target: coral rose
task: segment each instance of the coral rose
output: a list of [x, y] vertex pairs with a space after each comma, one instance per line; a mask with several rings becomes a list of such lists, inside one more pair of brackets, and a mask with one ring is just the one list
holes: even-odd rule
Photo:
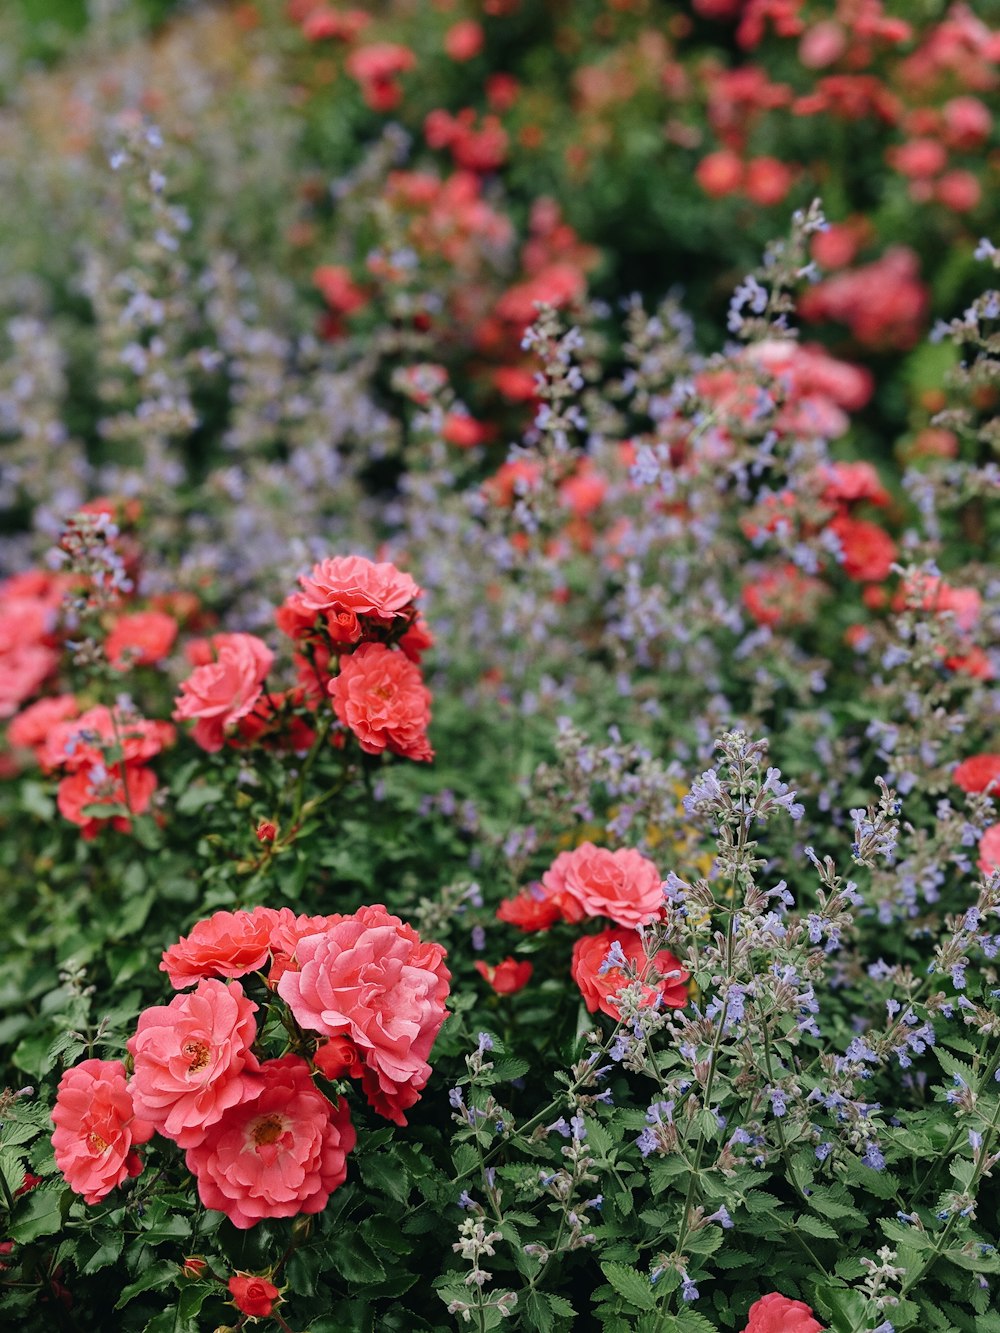
[[118, 617], [105, 642], [105, 653], [110, 663], [122, 671], [133, 665], [152, 665], [166, 657], [172, 647], [178, 631], [177, 621], [170, 615], [157, 611], [144, 611]]
[[130, 1088], [137, 1112], [149, 1120], [159, 1132], [185, 1149], [201, 1142], [212, 1125], [247, 1095], [245, 1074], [254, 1073], [260, 1067], [250, 1048], [256, 1037], [255, 1004], [246, 998], [238, 981], [228, 985], [216, 980], [202, 980], [194, 992], [175, 997], [169, 1005], [147, 1008], [140, 1016], [135, 1035], [126, 1043], [135, 1063]]
[[59, 695], [38, 700], [17, 714], [9, 724], [7, 734], [10, 745], [15, 748], [34, 749], [39, 753], [54, 726], [76, 716], [79, 711], [79, 705], [74, 695]]
[[215, 977], [237, 978], [262, 967], [270, 952], [270, 933], [278, 914], [273, 909], [258, 908], [251, 912], [243, 911], [231, 912], [220, 910], [195, 925], [189, 935], [181, 939], [163, 953], [159, 969], [166, 972], [175, 989], [182, 989], [204, 978]]
[[56, 1163], [70, 1188], [90, 1204], [96, 1204], [127, 1177], [138, 1175], [142, 1167], [133, 1145], [148, 1142], [154, 1131], [153, 1125], [137, 1117], [127, 1086], [125, 1066], [122, 1062], [90, 1059], [66, 1071], [61, 1078], [52, 1115], [56, 1127], [52, 1139]]
[[252, 710], [260, 697], [264, 680], [273, 662], [273, 654], [263, 641], [251, 634], [236, 633], [213, 635], [212, 645], [216, 652], [216, 660], [197, 667], [181, 685], [181, 692], [173, 716], [178, 721], [196, 720], [192, 738], [207, 752], [216, 752], [223, 747], [227, 730]]
[[450, 975], [444, 963], [445, 950], [437, 944], [422, 942], [414, 930], [377, 904], [340, 919], [324, 933], [304, 937], [296, 946], [295, 959], [299, 970], [286, 969], [277, 986], [300, 1026], [329, 1037], [349, 1036], [364, 1064], [363, 1086], [375, 1110], [400, 1125], [407, 1123], [403, 1111], [416, 1102], [432, 1071], [426, 1060], [445, 1017]]
[[548, 893], [541, 884], [535, 883], [521, 890], [515, 897], [503, 900], [497, 910], [497, 918], [527, 933], [550, 929], [558, 920], [565, 919], [560, 900]]
[[202, 1142], [186, 1151], [186, 1166], [197, 1178], [199, 1195], [204, 1206], [225, 1213], [237, 1228], [248, 1229], [264, 1218], [280, 1218], [322, 1211], [332, 1192], [344, 1182], [347, 1173], [346, 1156], [354, 1147], [356, 1137], [344, 1100], [332, 1105], [314, 1086], [307, 1062], [291, 1054], [264, 1063], [253, 1080], [246, 1083], [246, 1099], [229, 1109], [209, 1130]]
[[245, 1315], [256, 1318], [267, 1317], [272, 1313], [275, 1301], [280, 1299], [279, 1289], [267, 1280], [250, 1274], [238, 1273], [229, 1279], [227, 1286], [236, 1307]]
[[[129, 764], [107, 768], [100, 761], [66, 776], [60, 781], [57, 791], [57, 806], [63, 817], [80, 827], [83, 840], [88, 841], [95, 837], [102, 825], [109, 821], [116, 831], [127, 832], [131, 829], [131, 816], [144, 814], [158, 785], [155, 774], [143, 765]], [[99, 807], [108, 807], [106, 816], [95, 813]]]
[[981, 838], [978, 845], [978, 866], [984, 875], [989, 875], [1000, 868], [1000, 824], [994, 824], [986, 829]]
[[[581, 937], [574, 946], [571, 973], [580, 988], [588, 1011], [592, 1013], [598, 1009], [616, 1020], [622, 1015], [613, 997], [631, 981], [620, 964], [608, 966], [609, 953], [618, 955], [641, 977], [648, 968], [640, 936], [635, 930], [604, 930], [596, 935]], [[643, 1005], [660, 1004], [679, 1009], [686, 1005], [688, 973], [680, 968], [678, 960], [666, 949], [655, 954], [652, 964], [659, 976], [648, 978], [642, 982]]]
[[419, 668], [402, 653], [396, 652], [382, 644], [366, 643], [343, 660], [340, 673], [328, 686], [337, 718], [350, 729], [366, 753], [379, 754], [385, 750], [416, 761], [430, 761], [434, 755], [426, 734], [430, 719], [430, 693], [424, 685]]
[[838, 539], [843, 556], [842, 567], [848, 578], [858, 581], [881, 581], [888, 576], [897, 554], [897, 548], [891, 537], [880, 526], [867, 521], [855, 519], [843, 514], [838, 514], [827, 527]]
[[567, 897], [577, 904], [581, 911], [571, 915], [564, 912], [568, 920], [578, 920], [585, 916], [606, 916], [621, 926], [633, 928], [657, 919], [663, 906], [662, 880], [657, 868], [637, 851], [627, 848], [612, 851], [585, 842], [573, 850], [561, 853], [543, 877], [542, 885], [549, 895], [563, 902]]
[[400, 570], [390, 562], [376, 563], [357, 555], [342, 557], [328, 557], [314, 566], [310, 573], [299, 577], [301, 588], [298, 605], [305, 611], [326, 616], [341, 611], [387, 623], [407, 614], [422, 591], [410, 575]]
[[529, 981], [533, 972], [533, 966], [530, 961], [517, 961], [511, 956], [494, 965], [490, 965], [480, 960], [474, 961], [474, 967], [493, 989], [498, 994], [512, 994], [522, 989]]
[[822, 1326], [816, 1321], [810, 1308], [802, 1302], [784, 1297], [778, 1293], [769, 1293], [753, 1304], [750, 1308], [747, 1325], [741, 1333], [822, 1333]]

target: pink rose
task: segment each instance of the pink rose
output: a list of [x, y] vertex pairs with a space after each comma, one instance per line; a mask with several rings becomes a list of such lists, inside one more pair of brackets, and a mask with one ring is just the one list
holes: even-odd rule
[[315, 565], [309, 575], [300, 575], [299, 582], [302, 589], [298, 603], [302, 610], [327, 616], [332, 612], [347, 612], [388, 622], [409, 612], [415, 599], [421, 595], [421, 590], [412, 577], [389, 562], [375, 563], [361, 556], [327, 557]]
[[567, 920], [578, 920], [585, 916], [606, 916], [621, 926], [633, 928], [658, 918], [663, 908], [662, 878], [654, 864], [633, 849], [625, 848], [613, 852], [586, 842], [573, 850], [559, 854], [542, 879], [542, 886], [548, 895], [562, 901], [570, 897], [580, 908], [580, 914], [565, 913]]
[[273, 654], [263, 641], [251, 634], [235, 633], [214, 635], [212, 643], [217, 655], [216, 660], [197, 667], [181, 685], [181, 692], [173, 715], [176, 720], [196, 720], [193, 736], [196, 742], [209, 753], [222, 749], [227, 730], [252, 710], [260, 697], [265, 679], [273, 661]]
[[[99, 761], [61, 778], [57, 791], [57, 806], [63, 817], [80, 827], [83, 839], [88, 841], [95, 837], [102, 826], [109, 822], [116, 831], [130, 832], [132, 816], [144, 814], [158, 785], [156, 775], [143, 765], [130, 763], [109, 768]], [[107, 816], [93, 814], [94, 808], [108, 806]], [[125, 808], [129, 814], [118, 813]]]
[[185, 1149], [201, 1142], [212, 1125], [247, 1095], [245, 1075], [256, 1072], [260, 1065], [250, 1049], [256, 1037], [255, 1004], [246, 998], [238, 981], [228, 985], [216, 980], [202, 980], [194, 992], [176, 996], [169, 1005], [152, 1007], [141, 1013], [136, 1033], [126, 1044], [135, 1062], [130, 1088], [138, 1113], [148, 1119], [159, 1132]]
[[52, 1117], [56, 1127], [52, 1139], [56, 1163], [71, 1189], [84, 1197], [88, 1204], [98, 1203], [127, 1177], [139, 1175], [141, 1164], [133, 1146], [147, 1142], [155, 1131], [153, 1125], [136, 1117], [133, 1101], [127, 1088], [125, 1067], [122, 1062], [89, 1059], [65, 1072], [60, 1081]]
[[992, 825], [985, 830], [978, 844], [978, 866], [982, 873], [988, 876], [1000, 867], [1000, 823]]
[[105, 642], [105, 653], [110, 663], [122, 671], [133, 665], [152, 665], [166, 657], [172, 647], [178, 631], [178, 624], [173, 616], [157, 611], [143, 611], [121, 616], [116, 621]]
[[187, 1151], [185, 1162], [197, 1179], [199, 1195], [204, 1206], [225, 1213], [237, 1228], [248, 1229], [264, 1218], [281, 1218], [322, 1211], [331, 1194], [347, 1177], [346, 1155], [353, 1149], [356, 1137], [343, 1100], [332, 1105], [314, 1086], [307, 1063], [299, 1057], [291, 1054], [264, 1063], [255, 1077], [246, 1083], [246, 1096], [211, 1126], [202, 1141]]
[[429, 761], [434, 757], [426, 733], [430, 720], [430, 693], [424, 685], [419, 668], [402, 653], [396, 652], [382, 644], [366, 643], [342, 660], [340, 672], [328, 686], [337, 718], [352, 731], [365, 753], [378, 754], [387, 749], [398, 755], [418, 761]]
[[70, 694], [40, 699], [20, 712], [10, 721], [7, 734], [10, 745], [15, 748], [34, 749], [38, 752], [44, 746], [48, 736], [57, 723], [63, 722], [75, 716], [80, 708], [75, 696]]
[[632, 930], [606, 930], [580, 939], [574, 945], [571, 973], [579, 987], [589, 1013], [598, 1009], [616, 1020], [622, 1016], [613, 997], [631, 981], [621, 965], [607, 966], [609, 955], [614, 959], [613, 947], [617, 945], [616, 953], [640, 978], [646, 973], [642, 986], [642, 1004], [658, 1004], [683, 1009], [688, 999], [686, 984], [690, 976], [668, 950], [661, 950], [655, 955], [650, 973], [639, 934]]
[[407, 1124], [403, 1111], [416, 1102], [432, 1071], [426, 1060], [445, 1017], [450, 975], [444, 964], [445, 950], [437, 944], [422, 942], [414, 930], [377, 904], [345, 917], [323, 933], [304, 937], [296, 946], [295, 959], [299, 970], [286, 970], [278, 983], [278, 994], [286, 1001], [300, 1025], [328, 1037], [347, 1036], [354, 1042], [364, 1066], [363, 1086], [375, 1110], [398, 1124]]
[[270, 947], [270, 932], [278, 914], [272, 909], [258, 908], [253, 912], [220, 910], [195, 925], [188, 936], [183, 937], [163, 953], [160, 969], [166, 972], [175, 989], [182, 989], [204, 978], [221, 977], [236, 978], [261, 968], [267, 959]]
[[778, 1293], [769, 1293], [753, 1304], [750, 1308], [747, 1325], [741, 1333], [823, 1333], [822, 1326], [816, 1321], [810, 1308], [802, 1302], [785, 1297]]
[[51, 728], [39, 752], [41, 765], [48, 769], [64, 769], [71, 773], [100, 764], [117, 767], [123, 759], [127, 765], [148, 761], [174, 740], [176, 730], [168, 723], [143, 718], [137, 714], [117, 708], [113, 711], [102, 704], [89, 709], [74, 719], [57, 722]]

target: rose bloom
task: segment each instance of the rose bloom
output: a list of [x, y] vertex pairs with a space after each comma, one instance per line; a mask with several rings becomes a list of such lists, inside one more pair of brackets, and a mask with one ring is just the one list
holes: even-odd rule
[[753, 582], [743, 586], [742, 597], [744, 604], [757, 623], [771, 627], [807, 623], [815, 618], [821, 600], [828, 591], [827, 586], [820, 580], [804, 574], [792, 563], [786, 562], [765, 570]]
[[267, 980], [268, 988], [275, 990], [282, 975], [289, 966], [294, 966], [293, 959], [299, 941], [307, 936], [324, 932], [344, 918], [339, 914], [328, 916], [319, 915], [311, 916], [304, 914], [296, 916], [287, 906], [277, 910], [260, 908], [255, 909], [255, 914], [267, 912], [271, 921], [269, 939], [272, 961]]
[[250, 1048], [257, 1034], [254, 1016], [257, 1006], [246, 998], [238, 981], [229, 985], [213, 979], [200, 981], [194, 992], [176, 996], [169, 1005], [148, 1008], [140, 1015], [136, 1032], [126, 1045], [135, 1062], [130, 1086], [137, 1112], [147, 1118], [159, 1132], [185, 1149], [198, 1144], [227, 1110], [247, 1097], [245, 1076], [257, 1071], [259, 1064]]
[[535, 883], [520, 891], [515, 897], [503, 900], [497, 910], [497, 918], [525, 932], [547, 930], [561, 919], [565, 919], [560, 901], [544, 890], [541, 884]]
[[888, 577], [897, 555], [896, 543], [881, 527], [868, 521], [855, 519], [840, 513], [827, 526], [837, 536], [843, 555], [842, 568], [847, 577], [856, 581], [880, 581]]
[[48, 770], [60, 768], [73, 772], [108, 762], [117, 765], [122, 758], [127, 765], [144, 762], [154, 757], [175, 739], [175, 730], [170, 723], [147, 719], [119, 708], [112, 710], [99, 704], [71, 720], [59, 722], [52, 726], [39, 753], [40, 763]]
[[328, 618], [332, 613], [347, 612], [356, 617], [368, 617], [377, 624], [390, 625], [398, 618], [409, 616], [413, 603], [423, 592], [410, 575], [400, 570], [390, 562], [373, 562], [361, 556], [327, 557], [315, 565], [310, 572], [299, 576], [301, 591], [297, 596], [296, 606], [314, 619], [320, 614]]
[[[613, 1019], [620, 1019], [621, 1013], [613, 997], [630, 982], [621, 967], [612, 967], [601, 973], [612, 945], [618, 943], [624, 956], [641, 977], [647, 966], [641, 939], [637, 931], [618, 929], [581, 937], [574, 946], [571, 973], [583, 996], [588, 1011], [592, 1013], [599, 1009]], [[661, 1004], [674, 1008], [684, 1008], [688, 999], [686, 984], [690, 975], [680, 968], [678, 960], [667, 950], [660, 950], [651, 963], [661, 977], [655, 980], [649, 979], [642, 983], [643, 1005]]]
[[742, 186], [744, 175], [744, 164], [737, 154], [727, 149], [723, 149], [710, 153], [702, 158], [694, 172], [696, 181], [711, 198], [719, 198], [736, 192]]
[[552, 897], [570, 897], [580, 907], [580, 914], [567, 919], [579, 919], [583, 916], [606, 916], [621, 926], [633, 928], [658, 918], [663, 906], [662, 878], [655, 865], [634, 849], [626, 848], [613, 851], [585, 842], [573, 850], [559, 854], [542, 879], [542, 886]]
[[953, 781], [963, 790], [968, 793], [980, 793], [988, 791], [995, 795], [1000, 794], [1000, 753], [974, 755], [957, 766], [952, 776]]
[[848, 505], [864, 501], [880, 506], [888, 504], [890, 497], [872, 464], [862, 461], [852, 462], [830, 462], [820, 469], [819, 477], [823, 484], [823, 498], [827, 503]]
[[237, 1228], [248, 1229], [265, 1218], [281, 1218], [320, 1212], [327, 1204], [330, 1194], [346, 1180], [346, 1157], [357, 1141], [344, 1100], [331, 1104], [314, 1085], [307, 1062], [291, 1053], [276, 1060], [266, 1061], [247, 1088], [247, 1096], [210, 1127], [203, 1141], [186, 1151], [186, 1166], [197, 1178], [199, 1196], [205, 1207], [225, 1213]]
[[74, 695], [61, 695], [42, 699], [30, 705], [14, 717], [9, 724], [7, 734], [10, 745], [15, 748], [34, 749], [38, 752], [45, 742], [52, 728], [58, 723], [72, 718], [79, 713], [79, 705]]
[[484, 31], [479, 23], [471, 19], [457, 22], [448, 29], [445, 35], [444, 46], [447, 56], [458, 62], [468, 61], [481, 53], [484, 43]]
[[518, 961], [512, 957], [508, 957], [495, 965], [490, 965], [480, 960], [474, 961], [474, 967], [493, 989], [498, 994], [514, 994], [528, 984], [533, 972], [533, 964], [529, 961]]
[[263, 641], [254, 635], [235, 633], [214, 635], [212, 643], [217, 655], [216, 660], [198, 667], [182, 684], [173, 717], [177, 720], [196, 720], [192, 738], [207, 752], [216, 752], [223, 747], [227, 731], [252, 710], [260, 697], [264, 681], [273, 661], [273, 654]]
[[137, 1176], [142, 1168], [133, 1145], [148, 1142], [154, 1131], [154, 1125], [136, 1117], [132, 1098], [127, 1088], [125, 1067], [122, 1062], [89, 1059], [66, 1071], [61, 1078], [52, 1115], [56, 1127], [52, 1139], [56, 1163], [70, 1188], [90, 1204], [98, 1203], [127, 1177]]
[[277, 989], [301, 1026], [328, 1037], [347, 1036], [353, 1041], [365, 1066], [363, 1085], [374, 1110], [401, 1125], [407, 1124], [403, 1111], [416, 1102], [432, 1071], [426, 1060], [445, 1017], [450, 978], [442, 946], [421, 941], [416, 932], [380, 905], [362, 908], [332, 925], [325, 933], [305, 937], [296, 945], [295, 960], [299, 970], [285, 970]]
[[[120, 832], [130, 832], [132, 816], [145, 814], [158, 784], [155, 774], [143, 765], [129, 763], [108, 768], [99, 761], [61, 778], [57, 791], [57, 807], [64, 818], [80, 827], [83, 839], [88, 842], [95, 837], [103, 825], [110, 821], [111, 827]], [[92, 808], [102, 806], [110, 807], [105, 817], [92, 812]], [[120, 807], [129, 810], [129, 815], [118, 813]]]
[[178, 631], [177, 621], [171, 616], [159, 611], [145, 611], [122, 616], [117, 619], [105, 642], [105, 653], [110, 663], [118, 669], [123, 670], [136, 665], [152, 665], [166, 657], [172, 647]]
[[256, 1318], [268, 1317], [272, 1312], [275, 1301], [280, 1299], [279, 1289], [267, 1280], [250, 1274], [239, 1273], [230, 1278], [227, 1285], [235, 1306], [245, 1315]]
[[342, 661], [340, 674], [328, 685], [336, 716], [354, 734], [365, 753], [380, 754], [385, 750], [416, 761], [429, 762], [434, 754], [426, 734], [430, 719], [430, 693], [424, 685], [419, 668], [404, 655], [381, 644], [365, 643]]
[[823, 1333], [822, 1326], [816, 1321], [810, 1308], [801, 1301], [789, 1299], [777, 1293], [770, 1293], [761, 1298], [750, 1307], [748, 1322], [741, 1333]]
[[204, 978], [219, 977], [236, 978], [261, 968], [267, 959], [270, 949], [270, 933], [277, 915], [273, 909], [257, 908], [253, 912], [220, 910], [195, 925], [188, 936], [182, 938], [163, 953], [159, 969], [166, 972], [175, 989], [182, 989]]
[[312, 1057], [313, 1066], [328, 1080], [333, 1081], [346, 1074], [352, 1078], [361, 1078], [363, 1067], [357, 1049], [353, 1042], [347, 1037], [334, 1037], [318, 1046]]
[[1000, 823], [993, 825], [986, 829], [978, 844], [978, 866], [984, 875], [990, 875], [994, 871], [1000, 869]]

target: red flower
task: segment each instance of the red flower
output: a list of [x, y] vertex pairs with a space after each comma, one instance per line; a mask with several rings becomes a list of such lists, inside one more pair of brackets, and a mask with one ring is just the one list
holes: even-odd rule
[[235, 1305], [243, 1314], [253, 1317], [265, 1317], [271, 1315], [275, 1301], [280, 1299], [280, 1290], [266, 1279], [243, 1273], [239, 1273], [229, 1279], [228, 1286]]
[[588, 1011], [592, 1013], [598, 1009], [615, 1019], [622, 1017], [613, 997], [628, 984], [629, 980], [621, 966], [605, 967], [614, 945], [640, 978], [647, 974], [642, 983], [643, 1004], [652, 1005], [658, 1003], [674, 1008], [684, 1008], [688, 998], [686, 984], [690, 976], [668, 950], [660, 950], [652, 961], [652, 970], [648, 967], [639, 933], [632, 930], [604, 930], [596, 935], [581, 937], [574, 946], [571, 972], [581, 991]]
[[273, 909], [258, 908], [251, 912], [242, 910], [232, 913], [221, 909], [195, 925], [188, 936], [182, 938], [163, 953], [159, 969], [166, 972], [175, 989], [185, 988], [204, 978], [221, 977], [237, 978], [260, 968], [268, 958], [270, 934], [277, 916]]
[[822, 1326], [816, 1321], [810, 1308], [801, 1301], [791, 1300], [778, 1293], [769, 1293], [753, 1304], [749, 1312], [748, 1322], [742, 1333], [823, 1333]]
[[991, 753], [975, 755], [959, 764], [953, 774], [953, 781], [966, 793], [980, 793], [989, 791], [993, 794], [1000, 794], [1000, 754]]
[[105, 642], [105, 652], [110, 663], [119, 670], [126, 670], [129, 666], [155, 664], [168, 654], [177, 635], [178, 625], [174, 617], [160, 611], [145, 611], [122, 616], [117, 619]]
[[838, 514], [828, 526], [838, 539], [843, 555], [842, 568], [847, 577], [856, 581], [880, 581], [888, 577], [897, 554], [897, 547], [891, 537], [877, 524], [852, 518], [845, 514]]
[[1000, 869], [1000, 824], [994, 824], [985, 830], [980, 840], [978, 847], [979, 856], [977, 865], [984, 875], [989, 875], [994, 871]]
[[512, 994], [522, 989], [529, 981], [533, 972], [533, 964], [529, 961], [517, 961], [511, 956], [495, 965], [490, 965], [480, 960], [475, 961], [474, 966], [479, 973], [498, 994]]
[[181, 685], [173, 717], [178, 720], [197, 720], [192, 739], [209, 753], [222, 749], [227, 733], [253, 709], [261, 695], [264, 681], [273, 661], [273, 654], [262, 640], [251, 634], [234, 633], [214, 635], [212, 645], [217, 654], [216, 660], [197, 667]]
[[503, 900], [496, 912], [497, 918], [525, 932], [547, 930], [561, 919], [565, 919], [559, 899], [549, 893], [539, 884], [533, 884], [519, 892], [515, 897]]

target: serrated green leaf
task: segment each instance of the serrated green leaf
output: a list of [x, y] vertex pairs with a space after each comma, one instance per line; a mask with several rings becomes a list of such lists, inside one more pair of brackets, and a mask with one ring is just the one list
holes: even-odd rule
[[68, 1200], [68, 1192], [55, 1186], [39, 1186], [20, 1200], [8, 1228], [10, 1238], [19, 1243], [27, 1243], [40, 1237], [54, 1234], [61, 1229], [63, 1220], [63, 1206]]
[[829, 1239], [834, 1240], [838, 1239], [838, 1232], [828, 1223], [809, 1214], [803, 1213], [796, 1219], [795, 1227], [809, 1235], [823, 1239]]
[[600, 1267], [608, 1281], [618, 1294], [640, 1310], [649, 1310], [653, 1308], [655, 1301], [649, 1280], [632, 1267], [619, 1263], [603, 1262]]

